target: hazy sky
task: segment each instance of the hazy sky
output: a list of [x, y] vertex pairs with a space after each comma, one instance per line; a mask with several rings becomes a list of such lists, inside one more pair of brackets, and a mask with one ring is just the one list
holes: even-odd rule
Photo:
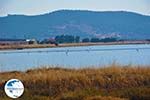
[[31, 15], [35, 15], [42, 14], [50, 12], [57, 10], [64, 9], [70, 9], [79, 10], [77, 9], [85, 10], [102, 11], [108, 11], [106, 10], [113, 11], [121, 11], [119, 10], [130, 11], [135, 12], [143, 14], [150, 15], [150, 0], [0, 0], [0, 16], [5, 16], [9, 14], [20, 14]]

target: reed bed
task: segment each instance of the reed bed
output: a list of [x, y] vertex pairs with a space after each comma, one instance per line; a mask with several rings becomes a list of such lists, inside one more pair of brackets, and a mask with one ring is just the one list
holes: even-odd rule
[[111, 65], [112, 66], [97, 68], [92, 68], [92, 67], [80, 69], [71, 69], [56, 67], [55, 68], [48, 66], [36, 69], [31, 69], [24, 72], [15, 71], [11, 72], [1, 72], [0, 75], [0, 100], [9, 100], [9, 99], [5, 94], [3, 88], [7, 80], [14, 78], [20, 79], [23, 83], [25, 87], [25, 91], [23, 95], [20, 99], [21, 100], [150, 100], [150, 67], [148, 66], [130, 66], [132, 65], [127, 66]]

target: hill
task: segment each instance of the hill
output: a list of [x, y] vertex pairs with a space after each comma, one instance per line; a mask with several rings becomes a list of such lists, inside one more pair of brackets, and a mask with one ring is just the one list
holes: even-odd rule
[[0, 38], [32, 38], [41, 39], [63, 34], [71, 35], [83, 37], [102, 37], [100, 38], [107, 37], [118, 37], [124, 39], [147, 39], [150, 35], [150, 27], [149, 29], [150, 23], [150, 16], [141, 15], [136, 13], [121, 11], [112, 11], [98, 12], [90, 11], [70, 10], [61, 10], [57, 11], [46, 14], [34, 16], [16, 15], [9, 15], [5, 17], [0, 17]]

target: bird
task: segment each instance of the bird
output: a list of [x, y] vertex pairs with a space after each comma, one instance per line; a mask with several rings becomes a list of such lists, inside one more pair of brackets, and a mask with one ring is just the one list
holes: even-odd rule
[[68, 57], [68, 54], [69, 50], [66, 50], [66, 54]]
[[137, 52], [139, 52], [139, 49], [136, 49]]

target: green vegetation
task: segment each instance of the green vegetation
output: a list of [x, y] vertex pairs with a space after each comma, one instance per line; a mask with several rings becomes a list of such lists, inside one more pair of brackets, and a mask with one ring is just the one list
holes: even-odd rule
[[90, 42], [90, 39], [88, 38], [84, 38], [82, 41], [83, 43]]
[[59, 35], [61, 36], [56, 36], [55, 39], [56, 42], [59, 43], [79, 43], [80, 41], [80, 37], [79, 36], [65, 35]]
[[59, 43], [75, 43], [84, 42], [82, 43], [89, 42], [94, 42], [92, 43], [101, 42], [117, 42], [118, 41], [117, 38], [112, 37], [108, 38], [100, 39], [102, 38], [83, 38], [80, 42], [80, 37], [79, 36], [65, 35], [59, 35], [61, 36], [56, 36], [55, 39], [56, 42]]
[[149, 100], [150, 96], [150, 68], [149, 66], [145, 67], [139, 67], [123, 66], [111, 65], [110, 67], [98, 68], [73, 69], [65, 69], [57, 67], [55, 68], [51, 68], [47, 67], [43, 68], [27, 70], [26, 72], [16, 72], [18, 71], [10, 72], [6, 72], [0, 73], [0, 100], [9, 100], [9, 99], [5, 94], [3, 90], [4, 85], [6, 81], [12, 78], [16, 78], [21, 80], [24, 84], [25, 88], [25, 91], [23, 95], [19, 100]]

